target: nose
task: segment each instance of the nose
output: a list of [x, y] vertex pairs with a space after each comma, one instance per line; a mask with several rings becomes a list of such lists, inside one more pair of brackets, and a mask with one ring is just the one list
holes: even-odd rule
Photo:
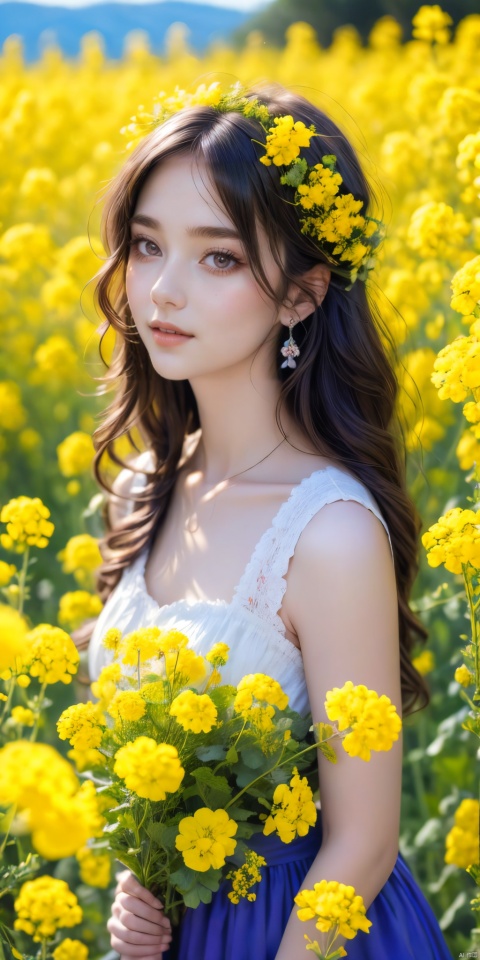
[[157, 306], [164, 307], [169, 305], [179, 309], [185, 306], [186, 300], [184, 289], [181, 279], [179, 266], [172, 262], [168, 263], [163, 258], [157, 275], [151, 287], [151, 298], [153, 303]]

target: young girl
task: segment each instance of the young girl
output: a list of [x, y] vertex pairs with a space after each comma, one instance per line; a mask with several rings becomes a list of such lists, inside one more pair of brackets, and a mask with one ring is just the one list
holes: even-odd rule
[[[109, 255], [97, 283], [97, 302], [118, 336], [113, 361], [105, 378], [117, 391], [95, 436], [97, 481], [111, 494], [98, 590], [106, 602], [89, 643], [89, 672], [93, 681], [110, 656], [100, 642], [110, 625], [127, 632], [141, 626], [178, 627], [201, 653], [219, 639], [231, 647], [222, 681], [236, 684], [245, 673], [266, 673], [282, 683], [292, 708], [326, 722], [325, 692], [350, 680], [387, 695], [403, 717], [428, 703], [428, 690], [409, 660], [413, 642], [427, 633], [407, 606], [416, 571], [419, 519], [405, 486], [404, 454], [394, 416], [397, 386], [390, 357], [367, 298], [366, 283], [380, 224], [367, 217], [369, 191], [354, 150], [336, 125], [311, 103], [281, 87], [265, 87], [245, 95], [206, 90], [204, 105], [167, 104], [154, 129], [138, 144], [109, 188], [102, 227]], [[305, 925], [297, 919], [294, 895], [324, 878], [352, 885], [363, 898], [372, 927], [348, 943], [349, 960], [446, 960], [451, 957], [431, 909], [398, 851], [401, 793], [402, 737], [387, 752], [375, 753], [368, 763], [338, 750], [335, 766], [319, 755], [320, 810], [316, 829], [289, 844], [262, 835], [255, 847], [269, 862], [254, 902], [230, 903], [223, 885], [210, 904], [187, 910], [173, 937], [159, 901], [127, 871], [120, 873], [109, 926], [112, 948], [124, 958], [171, 957], [187, 960], [298, 960], [306, 956]], [[100, 458], [135, 427], [145, 448], [122, 470], [110, 491], [102, 477]]]

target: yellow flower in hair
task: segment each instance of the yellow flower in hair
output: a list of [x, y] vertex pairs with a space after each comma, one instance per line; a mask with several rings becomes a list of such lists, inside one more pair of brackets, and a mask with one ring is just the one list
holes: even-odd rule
[[309, 147], [311, 138], [316, 135], [313, 126], [309, 128], [301, 121], [294, 121], [290, 115], [272, 118], [275, 126], [271, 126], [266, 137], [266, 154], [259, 160], [266, 166], [273, 164], [277, 166], [283, 165], [288, 167], [298, 156], [302, 147]]

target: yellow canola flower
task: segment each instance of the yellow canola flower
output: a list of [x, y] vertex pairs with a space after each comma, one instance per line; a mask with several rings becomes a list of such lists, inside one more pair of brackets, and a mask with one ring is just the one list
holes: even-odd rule
[[411, 660], [413, 665], [421, 675], [426, 675], [434, 669], [435, 665], [435, 657], [432, 651], [428, 650], [424, 650], [416, 657]]
[[411, 249], [418, 252], [421, 257], [440, 257], [449, 260], [458, 257], [458, 250], [464, 246], [464, 242], [470, 231], [470, 227], [462, 212], [456, 213], [451, 206], [443, 202], [429, 201], [413, 212], [407, 232], [407, 242]]
[[122, 638], [122, 632], [117, 628], [110, 628], [105, 634], [102, 640], [102, 644], [105, 648], [114, 651], [114, 660], [117, 656], [120, 649]]
[[21, 402], [21, 394], [19, 386], [14, 381], [2, 381], [0, 384], [0, 429], [12, 431], [17, 431], [23, 426], [27, 418], [27, 414]]
[[276, 831], [282, 842], [289, 843], [297, 836], [305, 836], [311, 827], [315, 825], [317, 818], [317, 810], [313, 801], [313, 794], [306, 777], [301, 778], [295, 768], [289, 785], [280, 783], [275, 789], [271, 811], [265, 822], [263, 831], [264, 835], [269, 835]]
[[89, 748], [82, 750], [73, 747], [70, 751], [67, 751], [67, 756], [72, 762], [78, 772], [82, 772], [104, 764], [104, 756], [95, 748]]
[[454, 679], [462, 686], [467, 687], [474, 683], [474, 675], [468, 668], [465, 664], [463, 664], [456, 669], [454, 675]]
[[57, 447], [57, 453], [60, 472], [66, 477], [70, 477], [90, 471], [95, 451], [91, 436], [82, 431], [77, 431], [66, 437]]
[[66, 938], [59, 943], [57, 947], [53, 951], [53, 960], [87, 960], [88, 954], [88, 947], [80, 941], [69, 938]]
[[152, 800], [165, 800], [167, 793], [175, 793], [179, 788], [185, 774], [180, 762], [177, 749], [172, 745], [164, 743], [158, 743], [152, 738], [145, 736], [140, 736], [119, 749], [115, 755], [114, 773], [125, 781], [126, 787], [140, 797]]
[[315, 884], [312, 890], [302, 890], [293, 898], [298, 907], [297, 914], [301, 921], [315, 920], [316, 929], [324, 933], [338, 927], [337, 934], [348, 939], [354, 939], [359, 929], [369, 934], [369, 928], [373, 923], [367, 919], [363, 898], [356, 894], [353, 886], [333, 881], [323, 880], [319, 883]]
[[17, 569], [14, 564], [10, 564], [4, 561], [0, 561], [0, 587], [4, 587], [8, 585], [13, 577], [17, 573]]
[[105, 719], [98, 704], [94, 704], [91, 700], [86, 702], [74, 704], [63, 711], [57, 723], [57, 730], [59, 738], [63, 740], [68, 739], [70, 743], [75, 749], [84, 750], [92, 748], [97, 748], [101, 745], [103, 733], [105, 726]]
[[448, 571], [452, 573], [461, 574], [463, 565], [470, 563], [475, 567], [480, 567], [480, 532], [478, 528], [478, 514], [472, 510], [455, 507], [439, 518], [421, 537], [421, 541], [427, 552], [427, 561], [430, 566], [436, 567], [443, 563]]
[[255, 701], [262, 703], [266, 703], [272, 706], [276, 706], [281, 710], [285, 709], [289, 701], [288, 695], [284, 693], [279, 682], [267, 675], [259, 673], [246, 675], [241, 679], [237, 686], [237, 695], [234, 701], [234, 710], [243, 715], [250, 710]]
[[75, 855], [80, 867], [80, 875], [82, 882], [97, 888], [107, 888], [110, 884], [112, 868], [112, 860], [108, 853], [95, 852], [88, 845], [78, 849]]
[[402, 726], [402, 721], [390, 699], [385, 695], [379, 695], [362, 684], [354, 686], [352, 681], [346, 681], [342, 688], [335, 687], [326, 694], [325, 707], [328, 718], [333, 721], [337, 721], [339, 732], [351, 727], [351, 731], [342, 740], [343, 749], [351, 756], [357, 756], [366, 761], [370, 760], [371, 751], [385, 751], [390, 749], [393, 742], [397, 739]]
[[11, 716], [16, 723], [21, 726], [33, 726], [34, 724], [35, 716], [32, 710], [19, 705], [12, 708], [11, 712]]
[[256, 900], [256, 893], [251, 892], [251, 888], [262, 879], [260, 868], [267, 865], [266, 859], [252, 850], [245, 851], [245, 863], [236, 870], [229, 873], [226, 878], [232, 880], [232, 890], [228, 894], [228, 898], [235, 904], [239, 904], [241, 897], [252, 902]]
[[79, 788], [79, 782], [71, 765], [52, 747], [46, 744], [18, 740], [7, 743], [0, 751], [0, 806], [8, 806], [14, 803], [21, 810], [44, 807], [48, 805], [51, 794], [56, 792], [71, 795]]
[[49, 876], [41, 876], [23, 884], [14, 903], [17, 918], [14, 923], [14, 929], [23, 931], [32, 937], [35, 942], [52, 939], [59, 929], [76, 926], [83, 919], [83, 913], [75, 895], [69, 888], [66, 882]]
[[103, 608], [102, 602], [98, 596], [87, 591], [81, 590], [68, 592], [60, 597], [59, 604], [58, 621], [62, 626], [66, 626], [72, 630], [76, 630], [86, 619], [97, 617]]
[[105, 665], [101, 670], [97, 680], [92, 682], [91, 686], [91, 690], [94, 696], [98, 698], [99, 704], [101, 710], [106, 710], [117, 692], [117, 684], [120, 680], [122, 675], [120, 666], [117, 662]]
[[237, 840], [233, 839], [239, 826], [230, 818], [224, 809], [212, 810], [208, 808], [201, 808], [192, 816], [183, 818], [179, 824], [179, 832], [175, 840], [176, 847], [182, 854], [184, 862], [190, 869], [204, 873], [212, 867], [219, 870], [224, 864], [227, 856], [231, 856], [235, 849]]
[[31, 498], [24, 495], [9, 501], [0, 511], [0, 521], [6, 524], [6, 533], [0, 535], [0, 543], [6, 550], [14, 550], [19, 553], [23, 553], [28, 545], [43, 548], [47, 546], [55, 528], [53, 523], [48, 519], [51, 513], [39, 497]]
[[0, 677], [6, 674], [5, 679], [9, 678], [12, 672], [20, 672], [28, 649], [28, 625], [18, 611], [5, 604], [0, 604], [0, 633], [1, 637], [0, 650]]
[[[465, 316], [473, 315], [475, 310], [480, 309], [480, 255], [467, 261], [462, 268], [455, 273], [451, 283], [453, 294], [451, 301], [452, 308]], [[479, 156], [480, 154], [480, 144], [479, 146]]]
[[32, 677], [37, 677], [41, 683], [53, 684], [60, 681], [65, 684], [71, 683], [72, 676], [76, 674], [80, 660], [80, 656], [77, 648], [68, 634], [60, 628], [47, 624], [41, 623], [27, 633], [28, 649], [24, 670]]
[[212, 646], [212, 647], [206, 655], [205, 659], [214, 667], [219, 667], [224, 666], [227, 662], [230, 648], [226, 643], [218, 642]]
[[440, 350], [434, 363], [434, 371], [431, 376], [432, 382], [437, 389], [440, 399], [450, 399], [454, 402], [459, 402], [465, 400], [469, 393], [475, 391], [480, 385], [480, 340], [474, 335], [469, 336], [459, 336]]
[[121, 661], [126, 665], [137, 666], [139, 659], [141, 663], [159, 656], [159, 642], [161, 634], [160, 628], [156, 627], [145, 627], [134, 631], [127, 635], [123, 638], [120, 653]]
[[165, 658], [165, 665], [167, 677], [172, 684], [174, 681], [176, 686], [180, 685], [195, 684], [203, 680], [206, 675], [206, 663], [204, 658], [189, 648], [183, 648], [177, 651], [173, 650], [168, 653]]
[[277, 166], [283, 165], [288, 166], [298, 157], [301, 147], [310, 147], [310, 141], [315, 134], [313, 127], [307, 128], [302, 121], [294, 121], [292, 116], [273, 117], [274, 126], [270, 126], [266, 138], [266, 154], [259, 159], [266, 166], [273, 164]]
[[40, 855], [46, 859], [56, 860], [71, 856], [92, 837], [100, 835], [105, 821], [99, 810], [98, 801], [94, 785], [91, 780], [85, 780], [74, 795], [66, 795], [53, 789], [47, 804], [40, 808], [31, 808], [28, 812], [28, 821], [32, 834], [32, 844]]
[[173, 701], [170, 708], [169, 713], [174, 716], [185, 731], [190, 731], [194, 733], [208, 733], [215, 726], [217, 719], [217, 709], [208, 694], [199, 695], [189, 689], [179, 694]]
[[180, 631], [175, 629], [165, 631], [161, 631], [159, 647], [160, 652], [165, 656], [171, 652], [175, 652], [186, 647], [189, 642], [188, 636]]
[[64, 573], [72, 573], [79, 584], [84, 587], [91, 578], [94, 572], [103, 562], [97, 540], [89, 534], [81, 534], [70, 538], [65, 547], [57, 556], [62, 563], [62, 569]]
[[145, 715], [146, 709], [146, 704], [140, 693], [136, 691], [118, 691], [115, 695], [107, 707], [107, 712], [114, 718], [119, 720], [132, 722], [137, 721]]
[[478, 799], [467, 798], [462, 800], [454, 815], [454, 825], [447, 835], [446, 842], [445, 862], [464, 868], [479, 862], [479, 828], [480, 806]]
[[448, 44], [450, 39], [450, 30], [449, 28], [453, 21], [450, 15], [441, 9], [442, 8], [437, 4], [421, 6], [415, 15], [412, 20], [413, 27], [412, 34], [414, 38], [420, 40], [430, 43], [436, 43], [440, 45]]
[[78, 364], [78, 356], [73, 346], [67, 338], [59, 334], [49, 336], [46, 341], [37, 348], [34, 354], [35, 367], [30, 378], [33, 384], [47, 384], [54, 382], [70, 384]]

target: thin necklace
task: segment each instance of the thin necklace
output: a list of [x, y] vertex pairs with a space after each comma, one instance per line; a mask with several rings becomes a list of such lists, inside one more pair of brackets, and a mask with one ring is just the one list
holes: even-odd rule
[[[221, 483], [225, 483], [247, 472], [264, 461], [275, 452], [282, 443], [284, 443], [286, 438], [284, 437], [270, 452], [254, 464], [245, 469], [218, 482], [215, 486], [217, 486]], [[195, 509], [191, 516], [186, 519], [184, 526], [185, 530], [190, 533], [194, 533], [198, 528], [198, 517]], [[190, 489], [189, 492], [191, 507], [193, 510], [193, 499]]]

